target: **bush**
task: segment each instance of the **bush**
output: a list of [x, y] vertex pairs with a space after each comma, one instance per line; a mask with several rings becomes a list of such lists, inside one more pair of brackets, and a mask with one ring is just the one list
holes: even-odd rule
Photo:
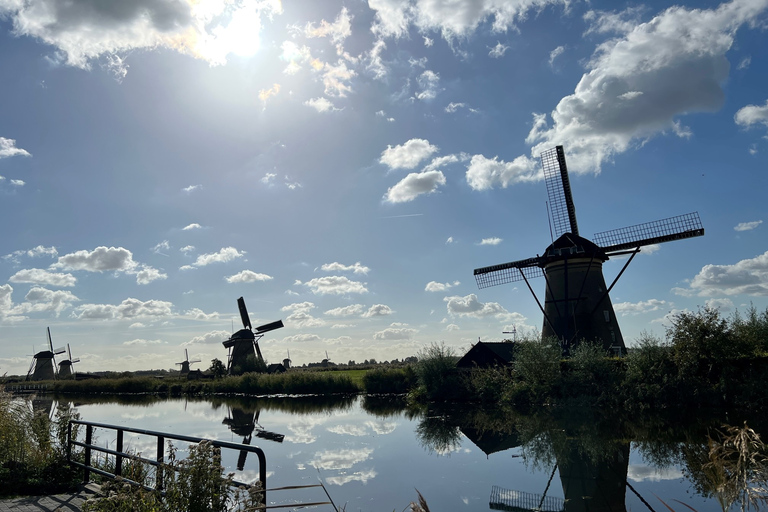
[[623, 388], [625, 396], [631, 404], [635, 404], [641, 408], [654, 407], [672, 403], [674, 399], [677, 382], [677, 371], [672, 360], [672, 350], [670, 345], [664, 342], [658, 337], [643, 331], [637, 341], [638, 346], [630, 351], [626, 358], [626, 370]]
[[561, 349], [558, 341], [553, 338], [538, 339], [534, 336], [519, 341], [513, 368], [516, 376], [523, 382], [518, 383], [514, 392], [516, 396], [535, 402], [542, 402], [547, 400], [560, 381], [560, 369]]
[[449, 400], [458, 396], [459, 378], [456, 369], [456, 363], [459, 359], [452, 348], [441, 344], [432, 343], [431, 345], [419, 351], [417, 355], [418, 361], [414, 368], [418, 383], [415, 395], [416, 399], [437, 400]]
[[414, 371], [409, 365], [403, 368], [377, 368], [366, 372], [362, 378], [364, 389], [366, 393], [393, 393], [397, 394], [406, 393], [416, 384], [416, 375]]

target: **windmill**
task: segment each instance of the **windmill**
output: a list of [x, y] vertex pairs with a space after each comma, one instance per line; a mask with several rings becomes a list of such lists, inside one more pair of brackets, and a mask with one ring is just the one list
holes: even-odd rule
[[287, 358], [283, 360], [283, 366], [284, 366], [286, 370], [290, 369], [292, 361], [291, 362], [289, 350], [287, 348]]
[[227, 369], [228, 374], [243, 373], [243, 368], [247, 368], [249, 358], [256, 357], [259, 362], [263, 362], [263, 358], [258, 343], [265, 333], [269, 331], [281, 328], [284, 326], [281, 320], [262, 325], [254, 329], [251, 325], [250, 319], [242, 296], [237, 301], [242, 322], [244, 328], [236, 332], [228, 339], [222, 342], [225, 348], [229, 349]]
[[325, 367], [333, 364], [331, 361], [329, 356], [328, 355], [327, 351], [325, 351], [325, 354], [326, 358], [321, 361], [321, 365]]
[[47, 328], [48, 346], [49, 350], [45, 350], [34, 354], [32, 362], [27, 375], [26, 380], [54, 380], [57, 376], [55, 360], [55, 356], [66, 351], [62, 348], [54, 350], [50, 332], [50, 328]]
[[181, 366], [180, 371], [180, 375], [184, 375], [189, 374], [190, 370], [190, 364], [198, 363], [202, 361], [198, 357], [198, 359], [189, 360], [188, 351], [189, 350], [185, 349], [185, 360], [174, 364]]
[[[642, 246], [700, 236], [705, 233], [697, 212], [595, 234], [593, 242], [579, 235], [563, 147], [558, 146], [542, 153], [541, 158], [549, 200], [551, 221], [554, 226], [554, 242], [545, 249], [543, 255], [502, 264], [475, 269], [474, 273], [479, 289], [524, 280], [544, 316], [542, 337], [557, 337], [565, 355], [581, 340], [600, 340], [606, 350], [623, 353], [627, 350], [608, 294]], [[611, 257], [630, 254], [629, 258], [610, 286], [606, 286], [602, 271], [603, 263]], [[546, 277], [545, 302], [544, 308], [530, 286], [529, 279], [541, 276]]]
[[64, 360], [59, 363], [59, 378], [66, 378], [75, 375], [74, 368], [74, 363], [80, 362], [80, 358], [73, 359], [71, 353], [70, 345], [67, 343], [67, 351], [68, 359]]

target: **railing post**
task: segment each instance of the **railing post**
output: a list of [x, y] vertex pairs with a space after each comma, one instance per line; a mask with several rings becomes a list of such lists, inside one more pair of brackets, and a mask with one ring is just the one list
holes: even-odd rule
[[158, 435], [157, 440], [157, 461], [158, 465], [156, 467], [156, 491], [162, 491], [163, 485], [163, 472], [164, 452], [164, 436]]
[[122, 455], [123, 449], [123, 432], [122, 428], [117, 430], [116, 451], [120, 453], [116, 456], [115, 467], [115, 476], [122, 476], [122, 463], [123, 459]]
[[91, 424], [86, 425], [85, 452], [85, 466], [83, 476], [83, 483], [89, 483], [91, 461], [91, 448], [93, 429]]
[[71, 462], [71, 458], [72, 428], [72, 423], [71, 421], [72, 420], [68, 421], [67, 432], [67, 451], [66, 449], [68, 463]]

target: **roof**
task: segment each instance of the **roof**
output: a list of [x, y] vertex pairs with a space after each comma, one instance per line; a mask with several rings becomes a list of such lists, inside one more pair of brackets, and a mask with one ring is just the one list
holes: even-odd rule
[[517, 345], [513, 342], [484, 342], [478, 341], [457, 363], [457, 368], [462, 368], [485, 367], [497, 365], [510, 365], [514, 357], [514, 350]]

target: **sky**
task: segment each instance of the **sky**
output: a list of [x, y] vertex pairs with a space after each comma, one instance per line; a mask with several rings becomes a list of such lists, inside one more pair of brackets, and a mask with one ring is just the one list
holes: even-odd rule
[[[542, 328], [543, 317], [524, 282], [478, 290], [472, 269], [540, 255], [551, 240], [539, 153], [560, 144], [565, 150], [581, 236], [698, 211], [706, 236], [643, 248], [610, 293], [628, 346], [645, 332], [663, 337], [671, 315], [709, 305], [726, 315], [768, 307], [768, 177], [768, 0], [697, 1], [684, 3], [557, 0], [360, 0], [335, 1], [151, 0], [0, 0], [0, 374], [27, 374], [33, 353], [44, 349], [49, 326], [55, 347], [69, 345], [78, 371], [177, 368], [186, 348], [204, 370], [212, 358], [227, 358], [221, 342], [241, 326], [236, 300], [243, 296], [254, 326], [282, 319], [286, 327], [267, 333], [259, 345], [269, 363], [290, 357], [294, 365], [329, 359], [336, 363], [409, 357], [434, 342], [465, 352], [476, 340], [495, 341]], [[603, 265], [606, 282], [612, 281], [626, 261], [616, 257]], [[541, 300], [544, 280], [530, 281]]]

